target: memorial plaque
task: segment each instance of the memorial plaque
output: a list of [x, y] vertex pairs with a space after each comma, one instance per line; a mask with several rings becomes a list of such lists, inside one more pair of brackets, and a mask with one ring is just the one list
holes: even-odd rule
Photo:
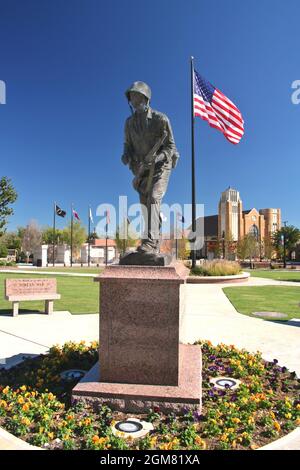
[[43, 279], [5, 279], [5, 295], [8, 296], [18, 295], [45, 294], [56, 293], [56, 279]]

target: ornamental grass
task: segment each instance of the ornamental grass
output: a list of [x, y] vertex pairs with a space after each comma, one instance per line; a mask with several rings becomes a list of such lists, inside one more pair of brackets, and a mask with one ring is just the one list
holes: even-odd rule
[[241, 273], [241, 268], [239, 263], [234, 261], [218, 260], [211, 261], [207, 261], [201, 266], [196, 266], [190, 270], [190, 275], [203, 276], [220, 276], [235, 275]]

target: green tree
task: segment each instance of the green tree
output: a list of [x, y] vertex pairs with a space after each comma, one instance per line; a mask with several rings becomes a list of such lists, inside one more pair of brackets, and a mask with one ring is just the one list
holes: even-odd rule
[[17, 200], [17, 194], [12, 184], [10, 179], [6, 177], [2, 177], [0, 180], [0, 235], [5, 232], [5, 227], [8, 221], [8, 217], [13, 214], [13, 209], [9, 206]]
[[237, 244], [237, 255], [239, 259], [244, 261], [248, 256], [248, 239], [247, 235], [246, 235], [239, 240]]
[[19, 252], [21, 251], [21, 247], [22, 239], [18, 234], [18, 232], [6, 232], [1, 238], [1, 243], [6, 246], [7, 249], [14, 249], [18, 251]]
[[[95, 229], [94, 231], [90, 233], [90, 242], [92, 243], [97, 239], [99, 239], [99, 237], [96, 232]], [[88, 242], [88, 237], [87, 240]]]
[[213, 248], [214, 258], [221, 258], [222, 254], [222, 240], [220, 240], [219, 237], [215, 243], [214, 242]]
[[186, 260], [189, 259], [191, 250], [190, 248], [190, 244], [189, 240], [185, 237], [184, 237], [178, 240], [178, 258], [182, 260]]
[[263, 252], [264, 256], [268, 259], [272, 259], [274, 255], [275, 250], [274, 249], [274, 241], [271, 235], [269, 235], [263, 239]]
[[[82, 244], [86, 242], [88, 235], [86, 230], [84, 226], [82, 226], [80, 221], [73, 221], [73, 239], [72, 243], [73, 251], [75, 257], [79, 255], [80, 249]], [[67, 244], [71, 246], [71, 221], [68, 226], [63, 229], [62, 234], [62, 241]]]
[[51, 245], [54, 243], [53, 242], [57, 245], [61, 243], [64, 243], [65, 239], [65, 233], [60, 229], [55, 229], [55, 234], [54, 236], [53, 228], [48, 226], [49, 227], [44, 227], [42, 230], [42, 242], [45, 244]]
[[122, 225], [117, 228], [115, 241], [119, 252], [124, 253], [127, 249], [131, 247], [135, 247], [137, 243], [137, 236], [133, 231], [130, 226], [131, 225], [124, 222]]
[[237, 254], [239, 258], [239, 259], [243, 260], [248, 259], [252, 260], [252, 258], [258, 257], [260, 253], [259, 243], [256, 238], [252, 235], [251, 234], [247, 234], [239, 240], [237, 244]]
[[300, 239], [300, 230], [294, 226], [290, 225], [291, 226], [285, 226], [280, 229], [274, 233], [273, 237], [274, 241], [274, 245], [280, 257], [283, 257], [283, 239], [285, 238], [286, 253], [290, 259], [290, 254], [296, 247], [297, 243]]
[[235, 256], [236, 250], [237, 242], [234, 240], [231, 232], [229, 232], [225, 237], [225, 258], [228, 259], [232, 258], [233, 256], [234, 254]]
[[0, 243], [0, 258], [6, 258], [8, 254], [8, 252], [7, 248], [4, 244]]
[[24, 235], [25, 229], [25, 227], [19, 226], [18, 225], [17, 230], [16, 232], [18, 237], [22, 240]]

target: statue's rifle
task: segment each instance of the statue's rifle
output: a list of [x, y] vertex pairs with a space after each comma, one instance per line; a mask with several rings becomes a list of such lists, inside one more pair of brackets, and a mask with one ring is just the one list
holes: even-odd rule
[[146, 192], [149, 198], [150, 191], [152, 186], [153, 179], [155, 167], [156, 162], [157, 152], [164, 142], [167, 136], [167, 132], [165, 130], [160, 138], [153, 147], [150, 152], [146, 155], [145, 159], [146, 163], [151, 162], [151, 164], [147, 181]]
[[[146, 190], [148, 194], [152, 184], [155, 167], [156, 159], [157, 155], [156, 154], [157, 152], [164, 142], [167, 136], [167, 132], [165, 130], [162, 135], [147, 154], [144, 159], [144, 162], [151, 165], [147, 181], [147, 188]], [[142, 162], [140, 167], [137, 172], [136, 176], [133, 179], [133, 186], [137, 191], [140, 184], [142, 175], [145, 171], [145, 167]]]

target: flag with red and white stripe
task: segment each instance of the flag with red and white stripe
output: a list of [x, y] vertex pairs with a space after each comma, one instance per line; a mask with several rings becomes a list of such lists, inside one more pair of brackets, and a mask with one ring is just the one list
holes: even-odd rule
[[73, 215], [76, 219], [80, 221], [80, 218], [76, 210], [72, 209]]
[[107, 225], [110, 224], [110, 211], [108, 208], [106, 211], [106, 223]]
[[194, 70], [194, 75], [193, 79], [194, 87], [194, 116], [199, 116], [204, 120], [208, 121], [209, 125], [221, 131], [229, 142], [235, 144], [239, 143], [244, 133], [244, 121], [239, 110], [223, 93], [202, 77], [199, 73]]

